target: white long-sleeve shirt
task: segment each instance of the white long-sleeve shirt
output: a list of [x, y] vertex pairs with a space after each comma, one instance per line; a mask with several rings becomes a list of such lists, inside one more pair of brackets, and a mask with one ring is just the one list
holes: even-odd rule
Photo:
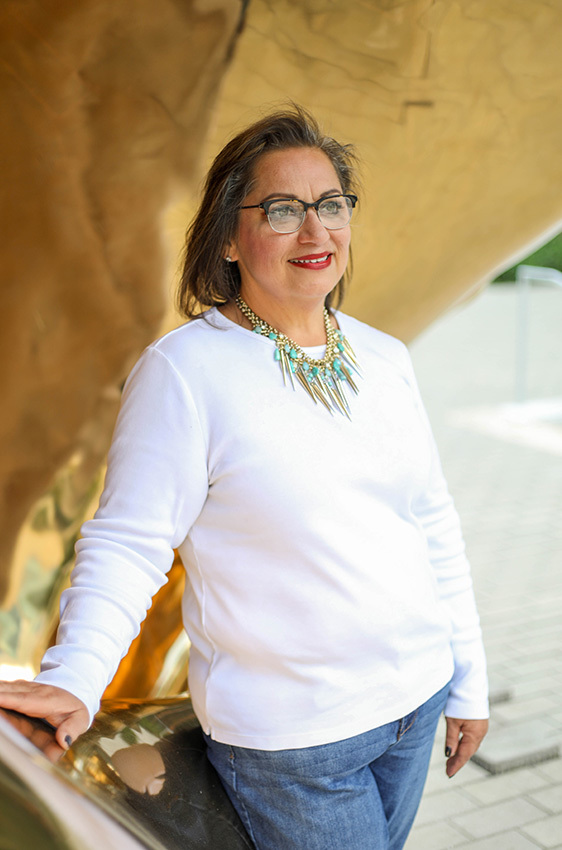
[[[182, 613], [191, 642], [189, 685], [194, 708], [204, 730], [219, 742], [262, 749], [299, 748], [343, 739], [405, 716], [453, 678], [446, 714], [466, 719], [488, 716], [484, 651], [459, 521], [445, 483], [406, 347], [398, 340], [341, 313], [336, 320], [354, 348], [363, 372], [359, 395], [350, 397], [352, 420], [314, 404], [302, 387], [284, 387], [272, 340], [244, 329], [212, 309], [207, 316], [170, 332], [146, 350], [128, 378], [109, 458], [105, 489], [96, 516], [83, 526], [71, 588], [63, 593], [59, 644], [46, 653], [38, 680], [63, 687], [83, 700], [93, 717], [102, 694], [139, 627], [154, 593], [163, 585], [177, 547], [188, 573]], [[306, 349], [320, 357], [322, 349]]]

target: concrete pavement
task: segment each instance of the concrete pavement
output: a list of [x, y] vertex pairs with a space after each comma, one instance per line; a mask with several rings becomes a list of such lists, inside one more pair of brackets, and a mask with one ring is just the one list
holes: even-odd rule
[[[529, 308], [528, 404], [513, 406], [515, 378], [515, 346], [517, 295], [514, 285], [496, 285], [438, 321], [410, 346], [421, 390], [434, 428], [445, 472], [463, 523], [487, 649], [491, 687], [494, 698], [490, 732], [481, 754], [492, 772], [471, 762], [451, 781], [444, 775], [443, 725], [438, 736], [424, 797], [406, 850], [562, 850], [562, 757], [552, 758], [562, 744], [562, 364], [562, 291], [534, 287]], [[542, 409], [532, 399], [554, 399]]]

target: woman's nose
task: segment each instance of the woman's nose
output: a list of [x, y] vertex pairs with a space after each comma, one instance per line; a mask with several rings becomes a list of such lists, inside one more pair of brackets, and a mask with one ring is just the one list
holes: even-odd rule
[[309, 208], [306, 213], [304, 221], [298, 232], [299, 241], [304, 242], [308, 242], [312, 241], [320, 245], [329, 239], [329, 232], [321, 222], [314, 208]]

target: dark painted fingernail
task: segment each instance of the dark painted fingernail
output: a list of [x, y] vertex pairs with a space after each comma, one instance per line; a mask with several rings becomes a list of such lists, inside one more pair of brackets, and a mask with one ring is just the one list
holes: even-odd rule
[[72, 744], [72, 740], [70, 735], [66, 735], [64, 740], [67, 745], [67, 747], [70, 747]]
[[445, 751], [445, 755], [448, 759], [452, 754], [452, 750], [451, 747], [447, 746], [446, 745]]

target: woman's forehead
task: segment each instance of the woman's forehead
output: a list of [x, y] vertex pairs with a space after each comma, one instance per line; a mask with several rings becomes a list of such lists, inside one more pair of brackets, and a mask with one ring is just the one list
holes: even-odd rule
[[337, 191], [341, 190], [340, 182], [335, 169], [329, 157], [321, 150], [314, 148], [290, 148], [285, 150], [265, 152], [257, 163], [253, 181], [252, 192], [262, 193], [278, 192], [282, 194], [292, 194], [299, 190], [309, 189], [310, 191], [322, 193], [333, 189]]

